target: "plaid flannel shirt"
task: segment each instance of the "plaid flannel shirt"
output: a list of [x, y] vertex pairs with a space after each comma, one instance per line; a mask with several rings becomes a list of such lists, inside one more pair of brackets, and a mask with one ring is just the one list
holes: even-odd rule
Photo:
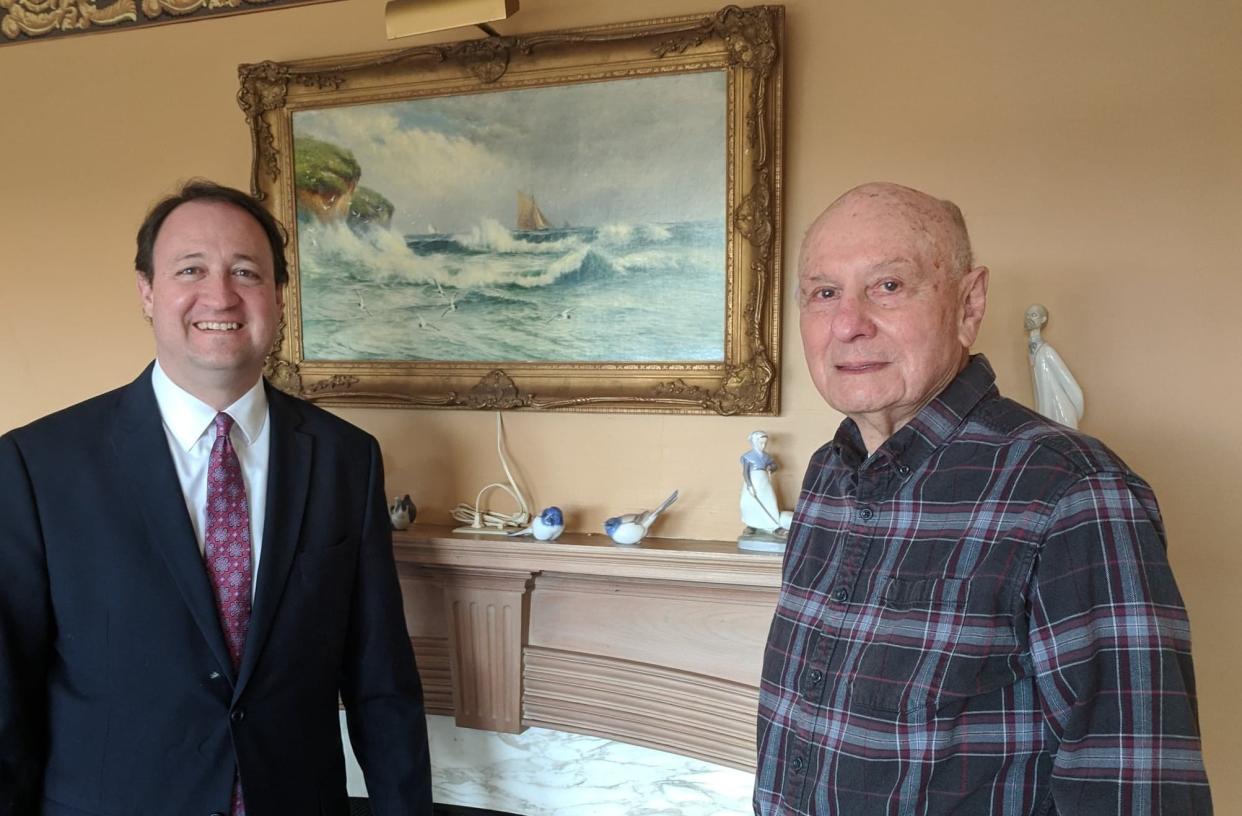
[[1047, 420], [998, 394], [987, 359], [978, 354], [942, 393], [869, 457], [851, 419], [811, 458], [789, 537], [782, 587], [765, 654], [760, 695], [755, 810], [759, 814], [954, 816], [1126, 816], [1211, 814], [1212, 806], [1201, 754], [1187, 615], [1167, 561], [1163, 524], [1151, 488], [1098, 441]]

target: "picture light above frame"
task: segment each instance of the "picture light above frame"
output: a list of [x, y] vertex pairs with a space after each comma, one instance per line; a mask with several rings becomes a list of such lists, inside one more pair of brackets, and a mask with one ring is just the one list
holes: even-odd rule
[[253, 142], [252, 190], [289, 229], [290, 274], [280, 335], [265, 372], [274, 385], [303, 398], [334, 405], [772, 415], [779, 412], [781, 255], [783, 7], [729, 7], [712, 14], [477, 40], [333, 58], [241, 65], [239, 102], [249, 121]]

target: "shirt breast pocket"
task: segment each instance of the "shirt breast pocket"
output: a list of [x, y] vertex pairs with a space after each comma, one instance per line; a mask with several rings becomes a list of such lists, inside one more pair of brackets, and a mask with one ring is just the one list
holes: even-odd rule
[[965, 696], [979, 687], [971, 676], [980, 655], [994, 652], [994, 640], [1012, 641], [1012, 634], [1004, 635], [996, 627], [1000, 598], [965, 579], [920, 577], [916, 578], [889, 577], [880, 594], [879, 603], [867, 606], [859, 614], [858, 631], [866, 633], [857, 657], [850, 681], [849, 708], [889, 715], [898, 715], [937, 707], [945, 696]]

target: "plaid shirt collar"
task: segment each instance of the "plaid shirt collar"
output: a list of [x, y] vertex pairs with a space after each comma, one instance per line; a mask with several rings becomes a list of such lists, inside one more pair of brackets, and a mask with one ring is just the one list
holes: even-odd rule
[[834, 437], [833, 444], [843, 464], [853, 470], [892, 467], [904, 474], [918, 468], [937, 448], [946, 443], [981, 401], [998, 395], [995, 373], [983, 353], [971, 356], [966, 366], [946, 388], [889, 438], [869, 458], [856, 422], [848, 418], [841, 423]]

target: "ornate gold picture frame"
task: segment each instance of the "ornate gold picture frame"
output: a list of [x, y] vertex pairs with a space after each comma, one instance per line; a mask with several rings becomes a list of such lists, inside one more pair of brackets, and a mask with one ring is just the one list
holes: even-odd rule
[[338, 405], [757, 414], [779, 411], [783, 7], [729, 7], [713, 14], [463, 42], [336, 58], [240, 65], [239, 103], [249, 119], [253, 144], [252, 189], [288, 228], [290, 273], [282, 331], [265, 373], [279, 388], [311, 400]]

